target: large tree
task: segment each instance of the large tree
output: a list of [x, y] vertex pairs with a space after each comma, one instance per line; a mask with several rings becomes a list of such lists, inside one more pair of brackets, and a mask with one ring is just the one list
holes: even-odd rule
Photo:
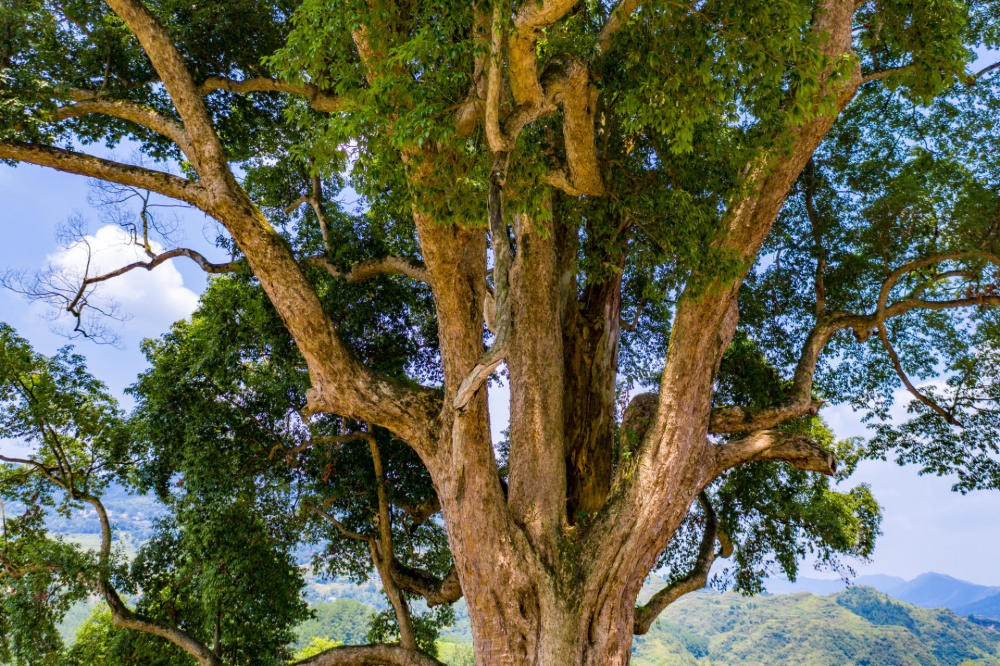
[[[670, 2], [541, 0], [515, 2], [320, 1], [14, 0], [1, 9], [0, 159], [39, 164], [172, 197], [203, 211], [222, 225], [279, 314], [309, 369], [308, 413], [333, 414], [389, 431], [418, 455], [434, 484], [481, 664], [626, 664], [632, 637], [664, 601], [702, 579], [721, 532], [746, 530], [746, 553], [782, 535], [771, 521], [754, 519], [754, 488], [784, 482], [781, 465], [833, 475], [837, 461], [811, 421], [825, 401], [851, 401], [882, 416], [899, 381], [917, 396], [915, 423], [881, 437], [880, 444], [937, 470], [965, 469], [968, 488], [998, 485], [990, 436], [955, 434], [964, 422], [996, 433], [996, 374], [975, 357], [995, 358], [997, 343], [998, 216], [994, 68], [968, 73], [975, 51], [997, 46], [996, 9], [991, 2], [808, 0]], [[437, 340], [429, 357], [418, 349], [405, 377], [387, 373], [323, 302], [330, 284], [309, 277], [320, 268], [342, 284], [391, 273], [432, 297]], [[634, 608], [642, 581], [685, 528], [691, 515], [705, 530], [695, 570], [674, 580], [655, 604]], [[347, 183], [363, 199], [366, 219], [395, 242], [359, 258], [335, 219], [352, 207], [323, 194]], [[487, 378], [500, 369], [509, 387], [510, 440], [498, 450], [490, 438]], [[114, 144], [125, 136], [176, 173], [81, 151], [88, 143]], [[230, 269], [184, 247], [156, 254], [150, 245], [148, 267], [185, 255], [213, 273]], [[312, 255], [275, 230], [281, 224], [318, 231]], [[83, 318], [92, 287], [110, 275], [88, 275], [66, 306]], [[851, 510], [802, 516], [814, 529], [832, 516], [860, 518], [866, 502], [857, 498]], [[618, 420], [619, 404], [656, 376], [657, 392], [635, 396]], [[911, 377], [947, 376], [943, 388], [921, 390]], [[859, 527], [840, 546], [866, 543]]]

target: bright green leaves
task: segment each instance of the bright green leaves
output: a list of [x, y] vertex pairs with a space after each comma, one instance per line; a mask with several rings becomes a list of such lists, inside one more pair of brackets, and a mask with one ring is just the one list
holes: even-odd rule
[[74, 642], [62, 657], [59, 666], [191, 666], [191, 657], [161, 638], [152, 635], [142, 634], [114, 626], [110, 611], [98, 607], [91, 612], [77, 631]]
[[0, 446], [0, 508], [3, 514], [0, 535], [0, 589], [6, 591], [0, 599], [0, 658], [13, 660], [17, 664], [51, 663], [62, 646], [55, 626], [72, 603], [88, 595], [97, 576], [96, 556], [79, 548], [48, 536], [44, 522], [47, 511], [54, 509], [66, 515], [80, 507], [79, 497], [99, 493], [109, 480], [113, 458], [122, 447], [122, 428], [116, 403], [108, 395], [105, 388], [88, 374], [81, 358], [64, 349], [50, 359], [38, 354], [6, 324], [0, 323], [0, 438], [8, 441]]
[[89, 593], [94, 557], [79, 548], [48, 536], [44, 524], [44, 513], [38, 505], [20, 504], [21, 515], [12, 515], [15, 505], [11, 505], [13, 470], [5, 466], [0, 471], [0, 495], [4, 516], [0, 541], [0, 632], [0, 662], [27, 666], [54, 663], [63, 647], [57, 625], [71, 605], [86, 598]]
[[[334, 147], [356, 146], [353, 187], [374, 202], [388, 195], [435, 213], [438, 220], [476, 220], [483, 210], [464, 184], [479, 169], [468, 139], [456, 135], [456, 111], [472, 86], [474, 46], [473, 4], [431, 0], [408, 5], [405, 9], [392, 3], [344, 3], [333, 13], [326, 2], [307, 1], [296, 11], [286, 47], [267, 61], [285, 77], [310, 82], [338, 97], [345, 112], [318, 116], [304, 108], [293, 109], [289, 120], [303, 131], [315, 135], [321, 144], [308, 147], [311, 155], [329, 155]], [[437, 152], [441, 160], [421, 174], [428, 190], [413, 193], [407, 189], [399, 156], [420, 152], [431, 158]]]
[[963, 78], [965, 65], [971, 59], [968, 43], [964, 41], [970, 3], [954, 0], [933, 0], [926, 2], [907, 2], [899, 0], [874, 0], [862, 4], [855, 21], [861, 28], [859, 35], [861, 52], [870, 68], [875, 72], [898, 70], [886, 79], [890, 87], [902, 86], [913, 99], [926, 103], [954, 83]]
[[[733, 567], [723, 574], [723, 579], [743, 592], [762, 592], [764, 578], [778, 570], [794, 581], [803, 557], [811, 556], [815, 564], [842, 573], [850, 572], [845, 558], [866, 558], [873, 552], [881, 517], [880, 509], [866, 484], [843, 490], [823, 476], [801, 471], [779, 463], [752, 463], [732, 470], [721, 480], [715, 500], [723, 527], [734, 547]], [[846, 463], [837, 478], [843, 479], [852, 472], [859, 451], [856, 443], [843, 442], [834, 447], [841, 461]]]
[[0, 323], [0, 438], [16, 439], [32, 451], [23, 456], [52, 468], [63, 482], [63, 490], [72, 493], [98, 494], [108, 481], [108, 463], [123, 449], [124, 434], [117, 404], [104, 386], [87, 372], [83, 358], [64, 347], [52, 359], [39, 355], [7, 325]]

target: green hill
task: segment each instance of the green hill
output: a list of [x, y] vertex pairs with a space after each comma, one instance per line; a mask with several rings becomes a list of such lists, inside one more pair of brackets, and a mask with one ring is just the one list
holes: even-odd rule
[[806, 593], [748, 598], [732, 593], [722, 594], [707, 591], [687, 596], [668, 608], [646, 636], [637, 638], [633, 651], [633, 665], [642, 666], [669, 664], [786, 664], [863, 665], [1000, 664], [1000, 632], [969, 621], [949, 611], [924, 609], [898, 601], [871, 588], [855, 587], [835, 595], [819, 596]]

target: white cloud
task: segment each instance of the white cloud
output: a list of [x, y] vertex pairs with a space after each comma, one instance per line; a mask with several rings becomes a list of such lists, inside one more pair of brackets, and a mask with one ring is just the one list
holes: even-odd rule
[[[128, 317], [128, 334], [143, 337], [155, 336], [165, 331], [175, 321], [188, 317], [198, 305], [198, 295], [184, 285], [183, 276], [171, 262], [167, 262], [150, 271], [140, 268], [96, 285], [90, 302], [101, 307], [114, 304], [119, 314]], [[79, 285], [90, 257], [89, 275], [93, 276], [117, 269], [136, 261], [148, 261], [148, 257], [125, 230], [113, 225], [106, 225], [69, 246], [48, 257], [48, 265], [57, 272], [66, 276], [71, 284]], [[154, 252], [162, 251], [163, 247], [153, 244]]]

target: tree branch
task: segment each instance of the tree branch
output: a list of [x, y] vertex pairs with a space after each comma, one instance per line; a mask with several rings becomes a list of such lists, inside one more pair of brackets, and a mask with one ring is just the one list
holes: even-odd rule
[[207, 109], [185, 61], [162, 24], [153, 16], [139, 0], [106, 0], [106, 4], [118, 15], [138, 40], [164, 85], [190, 137], [195, 157], [193, 161], [202, 177], [226, 189], [230, 187], [231, 175], [223, 146], [216, 133]]
[[462, 597], [462, 591], [456, 570], [453, 566], [443, 579], [439, 579], [426, 571], [406, 566], [393, 558], [391, 569], [392, 578], [399, 587], [409, 593], [422, 596], [430, 607], [442, 604], [453, 603]]
[[504, 213], [503, 191], [509, 164], [509, 153], [497, 153], [491, 170], [488, 197], [488, 213], [491, 239], [494, 255], [494, 304], [496, 315], [496, 335], [493, 344], [462, 381], [453, 400], [453, 407], [461, 412], [492, 373], [506, 358], [511, 325], [511, 314], [509, 302], [509, 275], [513, 260], [513, 250]]
[[150, 271], [169, 260], [180, 257], [186, 257], [192, 260], [204, 271], [211, 274], [219, 274], [233, 271], [241, 262], [240, 260], [221, 263], [212, 263], [199, 252], [188, 248], [177, 248], [155, 255], [148, 261], [137, 261], [109, 272], [91, 277], [85, 277], [76, 296], [67, 306], [68, 311], [78, 314], [77, 307], [84, 297], [87, 286], [115, 278], [137, 269], [143, 269]]
[[359, 262], [346, 271], [341, 271], [324, 255], [318, 255], [305, 259], [307, 263], [321, 267], [334, 278], [340, 278], [351, 283], [360, 282], [378, 275], [390, 274], [400, 274], [419, 282], [429, 283], [430, 279], [425, 266], [421, 262], [416, 262], [407, 258], [393, 255]]
[[598, 36], [597, 47], [602, 53], [606, 53], [609, 49], [613, 38], [618, 31], [627, 24], [633, 14], [641, 4], [642, 0], [619, 0], [618, 4], [611, 11], [606, 22]]
[[783, 461], [801, 470], [817, 472], [831, 476], [835, 474], [837, 469], [837, 460], [833, 453], [820, 446], [813, 440], [807, 436], [776, 430], [764, 430], [753, 433], [745, 438], [715, 446], [716, 460], [716, 476], [735, 466], [752, 461]]
[[[102, 99], [92, 92], [93, 97], [83, 98], [76, 102], [56, 109], [50, 117], [54, 122], [91, 114], [102, 114], [128, 121], [139, 125], [173, 141], [188, 158], [195, 162], [196, 154], [184, 126], [173, 119], [157, 112], [152, 108], [124, 100], [110, 99]], [[77, 97], [84, 97], [78, 93]]]
[[905, 372], [898, 356], [890, 342], [886, 326], [883, 324], [878, 327], [878, 332], [882, 343], [890, 358], [896, 372], [907, 389], [915, 398], [941, 416], [951, 425], [962, 427], [961, 423], [957, 421], [953, 414], [943, 408], [936, 402], [932, 399], [919, 391], [912, 383]]
[[445, 666], [442, 662], [418, 650], [409, 650], [397, 645], [388, 645], [376, 644], [359, 646], [339, 646], [303, 660], [296, 662], [291, 666]]
[[[683, 595], [703, 588], [707, 583], [710, 570], [717, 556], [728, 557], [732, 554], [732, 546], [726, 537], [720, 533], [718, 518], [706, 494], [703, 490], [698, 498], [705, 515], [705, 526], [696, 561], [690, 572], [665, 587], [652, 596], [645, 604], [635, 609], [633, 633], [639, 636], [647, 633], [652, 624], [663, 610]], [[721, 550], [716, 553], [715, 544], [717, 540], [721, 543]]]
[[[812, 398], [813, 378], [820, 354], [834, 334], [841, 330], [852, 329], [858, 342], [864, 342], [887, 320], [920, 309], [935, 311], [980, 306], [1000, 306], [1000, 296], [989, 292], [970, 293], [961, 298], [938, 301], [909, 296], [890, 305], [889, 298], [893, 288], [907, 273], [947, 261], [981, 260], [1000, 267], [1000, 258], [986, 251], [973, 250], [944, 253], [909, 261], [890, 272], [880, 288], [875, 312], [867, 316], [844, 312], [823, 313], [805, 341], [795, 372], [788, 402], [780, 406], [757, 411], [736, 407], [724, 407], [712, 409], [709, 432], [717, 434], [748, 432], [768, 429], [794, 418], [817, 413], [823, 402]], [[965, 271], [948, 271], [940, 275], [968, 275]]]
[[1000, 61], [994, 63], [983, 68], [977, 72], [971, 75], [967, 79], [967, 83], [973, 83], [980, 78], [993, 71], [1000, 69]]
[[862, 76], [862, 84], [873, 81], [881, 80], [894, 74], [903, 73], [914, 69], [914, 65], [909, 65], [894, 67], [867, 73]]
[[99, 498], [82, 494], [79, 498], [90, 504], [98, 514], [101, 530], [101, 542], [99, 554], [99, 573], [97, 587], [110, 609], [113, 623], [118, 626], [161, 637], [184, 650], [203, 666], [221, 666], [221, 660], [205, 645], [181, 629], [162, 625], [139, 615], [127, 607], [111, 584], [109, 578], [111, 539], [111, 530], [110, 521], [106, 510]]
[[163, 172], [113, 161], [46, 145], [18, 142], [0, 142], [0, 159], [14, 160], [52, 168], [61, 171], [152, 191], [165, 196], [186, 202], [204, 211], [210, 207], [207, 194], [200, 184]]
[[311, 107], [316, 111], [331, 113], [343, 110], [347, 107], [341, 98], [328, 94], [315, 85], [300, 83], [292, 83], [264, 77], [257, 77], [241, 80], [237, 80], [221, 77], [210, 77], [197, 87], [200, 93], [205, 94], [215, 91], [222, 90], [235, 93], [249, 93], [264, 92], [293, 94], [304, 97], [308, 100]]

